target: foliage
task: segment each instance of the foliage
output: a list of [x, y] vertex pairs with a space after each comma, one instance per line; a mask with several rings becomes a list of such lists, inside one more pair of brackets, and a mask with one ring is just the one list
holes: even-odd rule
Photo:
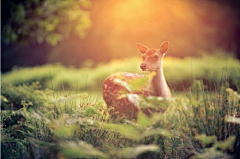
[[[240, 109], [239, 105], [239, 101], [240, 97], [236, 92], [229, 88], [225, 89], [224, 87], [220, 88], [218, 91], [209, 93], [204, 90], [204, 84], [200, 81], [196, 81], [201, 83], [196, 87], [194, 83], [190, 93], [188, 95], [188, 101], [183, 101], [183, 99], [176, 99], [176, 102], [183, 106], [179, 107], [181, 108], [176, 108], [172, 105], [171, 109], [176, 109], [181, 112], [178, 117], [180, 119], [174, 119], [181, 121], [180, 126], [181, 124], [181, 129], [187, 133], [189, 132], [189, 129], [194, 131], [190, 133], [198, 133], [205, 134], [208, 136], [216, 135], [218, 140], [225, 140], [229, 136], [236, 133], [239, 133], [239, 127], [235, 124], [229, 123], [224, 120], [228, 116], [236, 116]], [[194, 132], [195, 130], [198, 132]]]
[[231, 136], [227, 139], [226, 140], [221, 142], [222, 141], [217, 141], [217, 140], [216, 136], [212, 136], [200, 135], [195, 137], [197, 138], [195, 139], [200, 140], [201, 144], [206, 146], [206, 144], [212, 144], [214, 145], [210, 148], [205, 148], [202, 153], [196, 153], [196, 155], [192, 158], [195, 159], [201, 159], [208, 158], [212, 159], [219, 158], [223, 158], [227, 159], [228, 158], [230, 159], [231, 157], [231, 156], [217, 150], [221, 150], [225, 151], [229, 149], [232, 149], [232, 145], [234, 144], [236, 138], [234, 137], [236, 136]]
[[92, 145], [90, 145], [82, 141], [74, 142], [75, 141], [67, 142], [67, 141], [60, 144], [62, 145], [60, 145], [62, 148], [61, 153], [68, 158], [74, 158], [91, 157], [108, 158], [105, 154], [98, 150], [93, 148]]
[[39, 82], [35, 82], [30, 85], [28, 84], [21, 85], [16, 87], [10, 84], [7, 84], [3, 83], [1, 87], [1, 109], [4, 110], [15, 110], [20, 108], [24, 106], [35, 107], [35, 108], [45, 106], [46, 103], [43, 100], [45, 96], [41, 90], [40, 91], [41, 87], [39, 84]]
[[[30, 83], [34, 81], [39, 81], [46, 88], [51, 88], [55, 90], [86, 90], [88, 89], [97, 90], [101, 89], [101, 84], [104, 79], [111, 74], [124, 71], [145, 74], [139, 69], [140, 59], [138, 58], [129, 58], [131, 59], [119, 60], [112, 60], [111, 62], [104, 64], [100, 64], [96, 67], [92, 68], [88, 67], [84, 67], [80, 69], [78, 69], [71, 67], [67, 68], [60, 65], [45, 65], [32, 68], [16, 68], [11, 72], [3, 74], [2, 78], [3, 82], [7, 82], [12, 83], [15, 85], [26, 83]], [[222, 81], [228, 81], [231, 87], [240, 90], [239, 86], [240, 76], [239, 69], [240, 71], [240, 65], [239, 61], [231, 57], [219, 56], [221, 57], [211, 56], [205, 56], [201, 58], [188, 58], [182, 59], [167, 57], [164, 60], [163, 67], [166, 78], [170, 86], [173, 91], [185, 90], [190, 86], [194, 79], [202, 79], [204, 83], [208, 88], [210, 90], [215, 90], [217, 85], [219, 87]], [[133, 89], [137, 86], [132, 85]]]
[[[219, 81], [215, 83], [215, 90], [209, 91], [210, 87], [205, 86], [209, 82], [197, 79], [193, 81], [189, 88], [186, 89], [180, 97], [174, 96], [171, 100], [155, 97], [145, 97], [139, 96], [132, 98], [131, 102], [137, 102], [139, 106], [138, 116], [136, 121], [132, 121], [124, 119], [112, 119], [110, 113], [113, 108], [109, 108], [102, 102], [101, 95], [93, 92], [82, 92], [77, 90], [71, 94], [66, 91], [57, 92], [40, 87], [38, 83], [28, 84], [20, 84], [27, 80], [32, 81], [37, 74], [28, 77], [27, 74], [30, 68], [24, 68], [11, 74], [11, 73], [4, 75], [3, 80], [4, 82], [13, 80], [15, 84], [3, 83], [1, 100], [3, 108], [1, 114], [1, 124], [3, 125], [1, 133], [2, 137], [1, 144], [4, 158], [191, 158], [230, 158], [239, 155], [240, 133], [240, 121], [239, 117], [240, 111], [240, 96], [238, 92], [228, 87], [231, 76]], [[68, 69], [58, 65], [50, 70], [49, 70], [50, 65], [45, 67], [33, 68], [32, 72], [38, 72], [45, 77], [38, 76], [41, 78], [49, 78], [46, 74], [51, 72], [50, 79], [46, 79], [44, 83], [46, 88], [49, 81], [55, 89], [55, 77], [64, 70], [68, 73], [72, 71], [76, 74], [76, 72], [84, 71], [89, 72], [90, 68], [84, 68], [80, 70], [69, 68]], [[115, 62], [111, 64], [112, 68], [108, 68], [110, 65], [103, 65], [93, 69], [93, 75], [84, 81], [86, 87], [86, 81], [92, 83], [99, 75], [104, 76], [98, 72], [106, 69], [110, 70], [121, 69], [120, 62]], [[158, 107], [159, 105], [163, 108], [164, 112], [156, 112], [146, 115], [143, 109], [147, 108]], [[132, 85], [122, 85], [133, 90], [141, 85], [143, 81], [137, 81]], [[233, 65], [238, 67], [239, 63], [233, 60], [233, 62], [229, 63], [228, 70], [236, 71]], [[25, 72], [25, 76], [16, 76]], [[131, 63], [128, 69], [133, 69]], [[203, 63], [196, 63], [204, 67]], [[125, 94], [131, 98], [132, 94]], [[239, 89], [239, 84], [234, 87]], [[13, 75], [20, 78], [12, 78]], [[16, 104], [19, 107], [13, 109]], [[237, 72], [234, 77], [239, 76]], [[139, 59], [135, 59], [136, 64]]]
[[26, 1], [22, 0], [17, 1], [13, 0], [3, 0], [2, 3], [3, 12], [2, 23], [2, 42], [5, 44], [13, 43], [17, 41], [34, 40], [41, 44], [44, 41], [52, 45], [56, 45], [60, 41], [67, 37], [73, 33], [77, 35], [82, 38], [86, 36], [86, 31], [90, 28], [91, 24], [89, 13], [86, 9], [91, 5], [90, 1], [70, 0], [61, 1], [55, 0], [30, 0]]
[[[37, 139], [43, 141], [50, 141], [52, 136], [50, 130], [46, 127], [41, 114], [36, 113], [43, 109], [48, 103], [48, 99], [46, 98], [46, 94], [41, 90], [39, 83], [34, 83], [30, 85], [14, 86], [10, 84], [4, 84], [3, 82], [2, 87], [1, 104], [1, 122], [2, 128], [1, 132], [2, 138], [1, 142], [2, 148], [2, 156], [4, 158], [34, 158], [41, 153], [40, 146], [33, 140], [30, 138]], [[42, 155], [46, 155], [45, 153]], [[48, 153], [48, 151], [45, 152]]]

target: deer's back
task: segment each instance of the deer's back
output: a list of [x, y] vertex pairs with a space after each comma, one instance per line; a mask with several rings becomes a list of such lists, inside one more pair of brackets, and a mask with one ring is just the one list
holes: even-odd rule
[[136, 112], [137, 112], [137, 108], [130, 102], [129, 101], [126, 96], [124, 97], [123, 95], [127, 93], [142, 94], [143, 94], [143, 92], [140, 87], [138, 91], [131, 92], [128, 90], [123, 86], [117, 83], [116, 80], [120, 79], [123, 82], [129, 83], [133, 80], [137, 79], [142, 78], [145, 76], [143, 75], [135, 74], [123, 72], [118, 74], [112, 75], [106, 78], [103, 83], [103, 98], [107, 105], [108, 106], [113, 106], [115, 110], [113, 111], [117, 112], [117, 116], [121, 116], [126, 115], [126, 116], [135, 118]]

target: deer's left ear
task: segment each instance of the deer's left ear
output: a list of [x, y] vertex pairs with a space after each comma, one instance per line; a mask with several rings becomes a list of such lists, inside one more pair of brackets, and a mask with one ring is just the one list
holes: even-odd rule
[[169, 43], [170, 42], [166, 41], [162, 43], [160, 49], [160, 53], [163, 54], [167, 52], [169, 47]]
[[136, 46], [141, 53], [143, 54], [149, 49], [147, 47], [142, 44], [138, 43], [136, 43]]

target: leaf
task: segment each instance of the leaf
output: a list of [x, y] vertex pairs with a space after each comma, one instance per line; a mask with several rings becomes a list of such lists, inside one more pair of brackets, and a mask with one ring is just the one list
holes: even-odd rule
[[193, 159], [231, 159], [232, 157], [220, 151], [218, 151], [213, 148], [208, 148], [210, 149], [203, 149], [206, 151], [202, 153], [196, 153], [196, 155], [190, 158]]
[[52, 148], [56, 148], [57, 144], [53, 142], [50, 142], [42, 141], [32, 137], [27, 137], [26, 139], [28, 140], [22, 140], [26, 142], [26, 141], [31, 143], [31, 144], [45, 147]]
[[[116, 77], [118, 78], [114, 79], [114, 81], [115, 83], [120, 85], [126, 89], [127, 91], [132, 92], [143, 90], [141, 89], [147, 87], [148, 89], [147, 82], [149, 79], [149, 77], [147, 76], [132, 74], [133, 78], [130, 79], [132, 80], [127, 80], [127, 81], [125, 80], [122, 74], [116, 74]], [[136, 76], [136, 78], [133, 77]], [[142, 78], [139, 78], [140, 77]]]
[[236, 139], [236, 137], [234, 136], [229, 136], [227, 140], [223, 141], [216, 142], [214, 145], [215, 148], [220, 149], [224, 151], [232, 147], [233, 147], [234, 143]]
[[172, 136], [170, 132], [171, 131], [165, 130], [167, 129], [162, 129], [160, 128], [147, 130], [145, 131], [141, 128], [137, 128], [137, 125], [134, 126], [130, 125], [116, 124], [112, 124], [100, 123], [101, 126], [105, 128], [109, 129], [122, 135], [130, 139], [135, 140], [137, 141], [142, 140], [146, 137], [154, 135], [160, 135], [166, 137], [170, 137]]
[[140, 108], [152, 108], [157, 110], [161, 109], [165, 110], [167, 109], [169, 105], [170, 99], [166, 98], [159, 97], [153, 96], [146, 96], [148, 97], [144, 96], [135, 94], [127, 94], [127, 97], [129, 101], [137, 107]]
[[128, 94], [126, 95], [128, 100], [135, 106], [139, 108], [140, 108], [141, 97], [139, 95], [135, 94]]
[[56, 46], [58, 42], [62, 40], [63, 39], [63, 35], [55, 33], [53, 33], [49, 34], [46, 38], [46, 41], [53, 46]]
[[13, 20], [17, 20], [15, 21], [20, 22], [24, 20], [26, 12], [23, 5], [22, 4], [18, 4], [16, 7], [16, 11], [15, 9], [16, 13], [16, 14], [14, 18], [16, 18]]
[[5, 96], [1, 95], [1, 101], [6, 102], [7, 104], [8, 100]]
[[60, 138], [69, 138], [75, 135], [74, 134], [74, 133], [77, 128], [75, 125], [70, 125], [72, 126], [68, 125], [62, 125], [55, 130], [55, 135]]
[[141, 137], [142, 138], [143, 138], [154, 135], [159, 135], [170, 138], [171, 136], [172, 138], [172, 134], [170, 133], [171, 132], [165, 129], [158, 128], [156, 129], [149, 130], [142, 134]]
[[113, 124], [99, 123], [101, 127], [106, 128], [121, 134], [126, 137], [130, 139], [137, 140], [141, 139], [140, 138], [140, 134], [141, 135], [139, 130], [131, 125], [121, 124]]
[[204, 134], [200, 135], [199, 135], [195, 137], [195, 139], [200, 141], [203, 147], [205, 147], [210, 144], [215, 143], [217, 141], [217, 137], [215, 136], [207, 136]]
[[116, 84], [117, 84], [125, 88], [127, 91], [131, 92], [131, 89], [127, 82], [124, 81], [118, 78], [115, 78], [113, 82]]
[[62, 154], [67, 158], [76, 158], [91, 157], [106, 158], [110, 158], [107, 155], [93, 147], [93, 146], [83, 141], [63, 141], [58, 145], [60, 145], [60, 149]]
[[150, 126], [152, 123], [150, 119], [150, 118], [147, 117], [144, 113], [140, 111], [139, 113], [138, 111], [138, 115], [137, 122], [138, 124], [144, 127], [146, 126]]
[[166, 110], [169, 105], [170, 99], [161, 97], [150, 96], [146, 96], [148, 97], [145, 97], [145, 99], [147, 103], [151, 103], [153, 106], [154, 107], [155, 105], [155, 109], [157, 106], [157, 108], [161, 107], [162, 109]]
[[150, 145], [140, 145], [136, 147], [129, 147], [124, 149], [117, 152], [116, 155], [122, 158], [135, 158], [139, 155], [145, 152], [152, 151], [159, 151], [159, 147], [156, 145], [152, 144]]
[[147, 83], [147, 82], [149, 79], [149, 77], [148, 76], [144, 76], [141, 78], [137, 78], [132, 80], [129, 84], [130, 87], [132, 91], [139, 91], [141, 88], [146, 87], [148, 88]]

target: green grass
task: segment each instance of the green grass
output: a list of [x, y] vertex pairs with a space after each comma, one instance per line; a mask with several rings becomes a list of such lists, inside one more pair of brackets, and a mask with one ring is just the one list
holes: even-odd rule
[[[226, 59], [211, 57], [204, 57], [200, 59], [189, 58], [183, 59], [166, 58], [164, 62], [165, 73], [173, 87], [172, 91], [173, 97], [170, 101], [142, 97], [136, 98], [134, 102], [139, 102], [142, 108], [159, 105], [164, 109], [165, 113], [154, 113], [150, 116], [145, 115], [143, 111], [139, 111], [137, 120], [115, 119], [111, 117], [112, 108], [108, 108], [103, 101], [100, 89], [102, 80], [109, 74], [123, 69], [121, 64], [125, 64], [125, 71], [134, 72], [141, 72], [137, 67], [140, 60], [136, 58], [123, 61], [113, 61], [107, 64], [102, 64], [95, 68], [85, 68], [79, 69], [48, 65], [32, 68], [21, 68], [3, 75], [1, 102], [1, 134], [2, 138], [1, 142], [2, 158], [9, 158], [132, 158], [231, 158], [240, 155], [240, 103], [239, 86], [239, 61], [232, 58]], [[141, 84], [137, 83], [134, 87]], [[32, 83], [34, 81], [41, 81]]]
[[[15, 85], [34, 82], [34, 81], [38, 81], [46, 88], [50, 88], [56, 90], [64, 90], [85, 91], [90, 89], [93, 90], [100, 90], [102, 82], [106, 77], [114, 73], [119, 72], [127, 72], [140, 73], [145, 74], [138, 68], [141, 62], [141, 58], [133, 58], [122, 60], [114, 60], [108, 63], [104, 64], [100, 64], [94, 68], [84, 68], [78, 69], [71, 67], [67, 68], [60, 65], [47, 65], [39, 66], [31, 68], [16, 68], [12, 71], [2, 75], [2, 82], [6, 82], [11, 83]], [[232, 87], [239, 90], [238, 86], [240, 85], [240, 62], [232, 57], [222, 56], [204, 56], [201, 58], [189, 58], [181, 59], [169, 57], [165, 57], [163, 65], [165, 74], [167, 81], [171, 87], [175, 91], [181, 91], [185, 89], [190, 86], [194, 79], [201, 79], [209, 82], [208, 85], [212, 90], [216, 89], [214, 85], [222, 82], [227, 77]]]
[[[41, 90], [38, 83], [29, 86], [25, 89], [26, 85], [20, 86], [7, 85], [7, 87], [12, 89], [3, 89], [3, 93], [1, 98], [2, 102], [5, 106], [1, 113], [2, 129], [2, 156], [6, 158], [32, 158], [37, 155], [46, 158], [53, 156], [56, 158], [78, 158], [82, 157], [115, 158], [186, 158], [190, 156], [197, 158], [217, 158], [221, 156], [225, 158], [240, 152], [238, 145], [239, 143], [240, 131], [239, 118], [231, 119], [240, 112], [239, 99], [239, 95], [230, 88], [223, 88], [219, 91], [208, 93], [201, 81], [195, 81], [189, 91], [179, 97], [174, 97], [165, 108], [165, 113], [154, 113], [151, 117], [147, 117], [143, 112], [138, 112], [138, 121], [120, 120], [114, 120], [110, 117], [109, 110], [99, 97], [99, 92], [90, 94], [82, 92], [54, 92], [50, 90]], [[18, 103], [23, 108], [17, 109], [12, 109], [13, 102]], [[40, 99], [44, 104], [38, 102]], [[148, 100], [149, 103], [155, 100]], [[18, 91], [22, 91], [21, 95]], [[20, 98], [24, 96], [24, 100]]]

